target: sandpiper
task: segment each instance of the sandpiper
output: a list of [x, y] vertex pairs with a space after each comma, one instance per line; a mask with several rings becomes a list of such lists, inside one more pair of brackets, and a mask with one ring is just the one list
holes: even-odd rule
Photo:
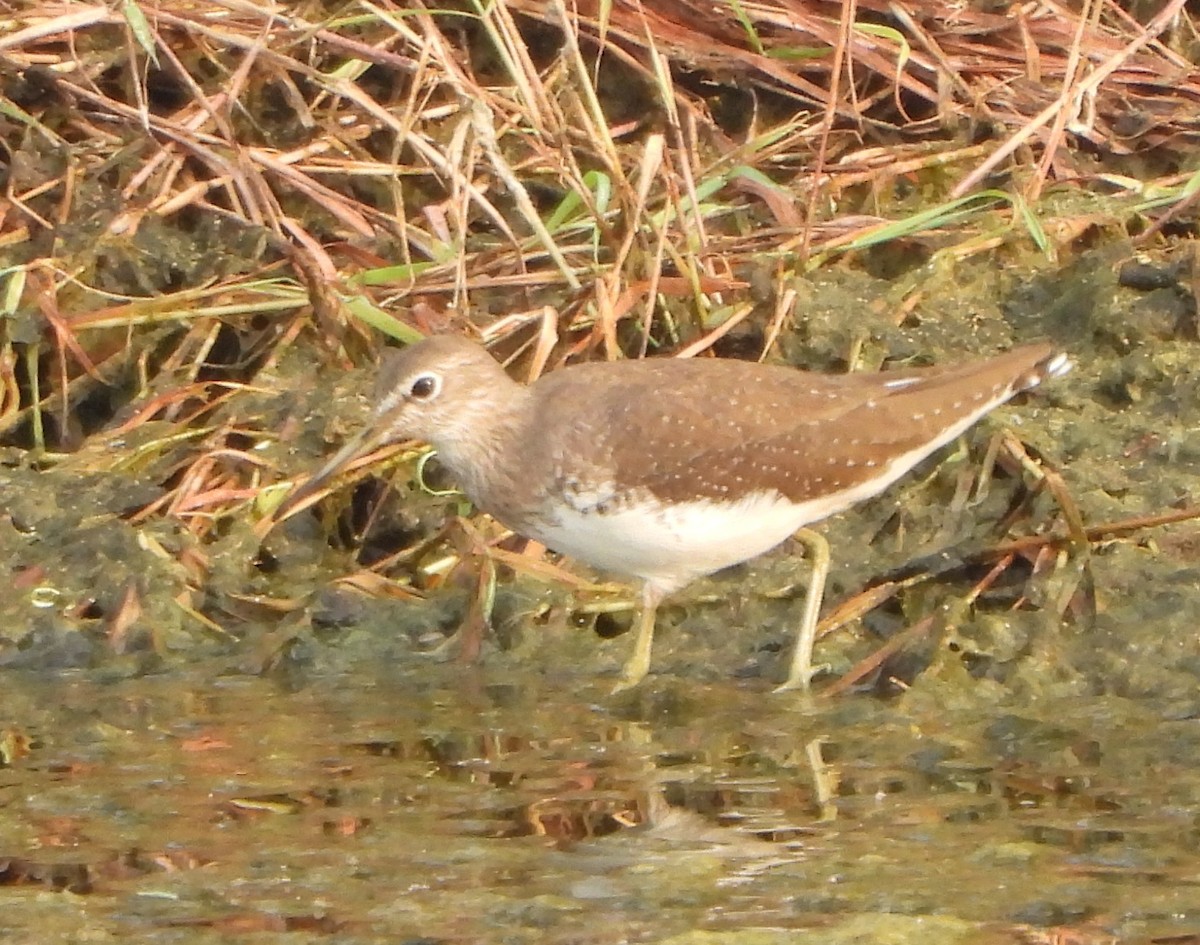
[[429, 443], [475, 505], [515, 531], [603, 571], [641, 580], [641, 602], [632, 654], [624, 666], [617, 690], [638, 684], [649, 670], [656, 611], [662, 599], [697, 578], [758, 556], [795, 534], [813, 555], [813, 570], [787, 679], [778, 689], [807, 688], [814, 673], [812, 654], [829, 557], [827, 543], [807, 526], [877, 494], [1002, 403], [1070, 369], [1069, 359], [1046, 343], [1023, 346], [989, 359], [915, 370], [829, 375], [739, 360], [661, 358], [572, 365], [524, 386], [514, 381], [482, 346], [461, 337], [439, 336], [386, 354], [379, 373], [371, 422], [289, 497], [276, 516], [284, 517], [354, 458], [392, 441], [417, 440]]

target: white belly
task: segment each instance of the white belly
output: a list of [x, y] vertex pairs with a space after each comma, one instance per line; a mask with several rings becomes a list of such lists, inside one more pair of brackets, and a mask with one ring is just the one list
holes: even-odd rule
[[605, 571], [641, 578], [667, 595], [693, 579], [758, 556], [774, 547], [802, 527], [842, 511], [884, 490], [922, 459], [965, 430], [1005, 395], [961, 419], [930, 441], [878, 465], [872, 478], [834, 493], [794, 504], [773, 491], [755, 493], [731, 503], [703, 499], [665, 506], [646, 492], [639, 503], [617, 502], [610, 511], [600, 511], [612, 498], [611, 482], [574, 494], [577, 506], [563, 505], [557, 512], [555, 521], [526, 529], [526, 534], [554, 549]]
[[772, 493], [760, 493], [730, 504], [702, 500], [667, 506], [655, 502], [603, 512], [562, 508], [555, 523], [530, 530], [532, 536], [553, 549], [607, 572], [643, 578], [667, 594], [698, 577], [759, 556], [782, 542], [802, 526], [837, 511], [826, 499], [818, 510], [813, 503], [793, 504]]

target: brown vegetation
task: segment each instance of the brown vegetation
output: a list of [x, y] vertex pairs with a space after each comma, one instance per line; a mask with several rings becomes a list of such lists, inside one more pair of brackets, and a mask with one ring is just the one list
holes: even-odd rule
[[[203, 542], [243, 521], [267, 487], [295, 471], [272, 445], [299, 435], [279, 388], [302, 388], [310, 372], [369, 362], [381, 333], [401, 339], [471, 321], [486, 337], [535, 348], [533, 370], [593, 345], [610, 357], [668, 342], [699, 351], [745, 322], [757, 325], [763, 348], [776, 338], [798, 303], [784, 278], [888, 240], [915, 239], [923, 260], [939, 250], [954, 258], [1009, 244], [1056, 255], [1091, 228], [1146, 234], [1191, 206], [1200, 183], [1187, 162], [1200, 137], [1198, 35], [1182, 0], [1170, 0], [1149, 16], [1106, 0], [1028, 4], [718, 0], [583, 2], [280, 4], [166, 0], [128, 4], [8, 3], [0, 45], [0, 145], [7, 167], [0, 207], [0, 438], [41, 463], [132, 474], [160, 491], [121, 510], [133, 522], [168, 515], [196, 541], [176, 553], [193, 588], [208, 574]], [[126, 594], [111, 618], [115, 636], [138, 607]]]

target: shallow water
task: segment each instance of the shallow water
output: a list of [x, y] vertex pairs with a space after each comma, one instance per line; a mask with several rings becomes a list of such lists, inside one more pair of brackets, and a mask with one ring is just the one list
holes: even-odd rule
[[760, 682], [703, 683], [659, 675], [634, 696], [611, 698], [606, 680], [567, 673], [536, 678], [497, 666], [420, 665], [320, 678], [291, 693], [260, 678], [144, 678], [105, 683], [79, 676], [48, 681], [12, 676], [5, 699], [9, 725], [33, 741], [2, 773], [4, 903], [0, 931], [6, 941], [216, 941], [234, 932], [293, 932], [302, 940], [471, 942], [771, 941], [972, 942], [1045, 940], [1066, 925], [1076, 940], [1139, 941], [1200, 934], [1200, 864], [1194, 813], [1200, 800], [1200, 728], [1194, 718], [1116, 698], [1024, 705], [989, 702], [983, 685], [969, 702], [940, 695], [936, 683], [895, 702], [858, 698], [832, 702], [769, 694]]

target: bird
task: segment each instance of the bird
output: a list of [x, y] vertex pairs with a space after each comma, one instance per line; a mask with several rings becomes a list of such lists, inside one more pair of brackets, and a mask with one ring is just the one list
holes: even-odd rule
[[414, 440], [428, 443], [474, 505], [517, 533], [607, 573], [641, 582], [632, 653], [620, 673], [615, 692], [638, 685], [649, 672], [656, 615], [660, 602], [698, 578], [756, 557], [795, 535], [813, 556], [812, 574], [786, 680], [777, 690], [808, 689], [814, 676], [813, 649], [830, 554], [825, 538], [807, 527], [879, 493], [1012, 396], [1070, 371], [1071, 359], [1048, 343], [1027, 344], [990, 358], [949, 365], [867, 373], [824, 374], [778, 365], [730, 359], [661, 357], [571, 364], [525, 385], [514, 380], [483, 346], [460, 335], [440, 335], [386, 351], [376, 379], [371, 419], [327, 463], [293, 490], [276, 512], [277, 521], [288, 516], [355, 459], [389, 443]]

